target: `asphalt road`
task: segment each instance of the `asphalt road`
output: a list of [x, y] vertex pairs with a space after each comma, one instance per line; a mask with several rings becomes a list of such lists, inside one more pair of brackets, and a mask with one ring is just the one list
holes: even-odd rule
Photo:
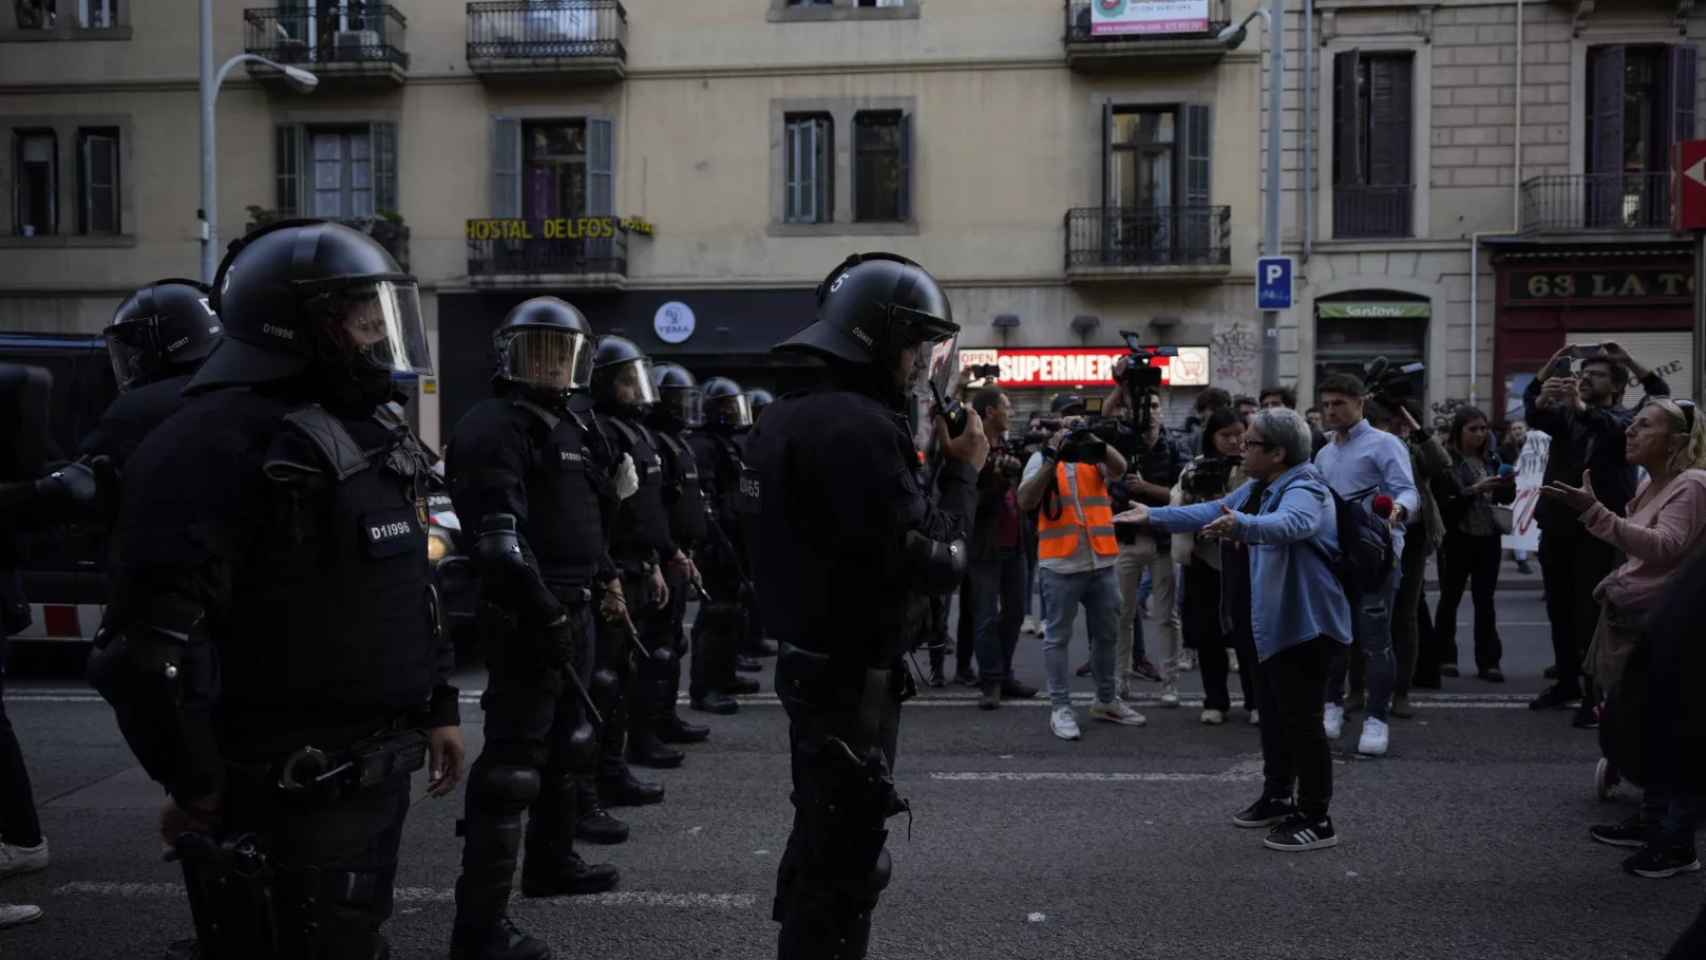
[[[1077, 744], [1053, 739], [1041, 701], [979, 713], [964, 687], [932, 692], [906, 709], [898, 780], [916, 815], [891, 821], [895, 879], [878, 910], [872, 956], [882, 958], [1237, 958], [1241, 960], [1349, 958], [1657, 958], [1702, 904], [1702, 874], [1656, 882], [1622, 874], [1619, 852], [1588, 841], [1589, 824], [1628, 813], [1631, 800], [1601, 805], [1590, 794], [1596, 739], [1569, 726], [1566, 712], [1536, 714], [1522, 707], [1550, 656], [1539, 592], [1514, 590], [1499, 597], [1510, 682], [1502, 687], [1463, 678], [1421, 701], [1417, 719], [1395, 722], [1391, 755], [1380, 761], [1338, 756], [1334, 815], [1344, 842], [1335, 850], [1289, 855], [1264, 850], [1260, 832], [1234, 829], [1228, 818], [1260, 790], [1257, 732], [1242, 722], [1204, 728], [1195, 709], [1166, 710], [1140, 702], [1151, 723], [1141, 730], [1089, 723]], [[738, 717], [712, 719], [716, 733], [680, 770], [657, 773], [670, 792], [664, 805], [623, 812], [635, 830], [628, 845], [584, 850], [623, 869], [619, 892], [595, 898], [517, 901], [513, 915], [567, 958], [755, 958], [775, 956], [769, 897], [789, 821], [784, 714], [767, 693], [749, 699]], [[152, 826], [161, 795], [132, 763], [104, 706], [83, 689], [74, 673], [36, 660], [34, 670], [12, 678], [6, 705], [25, 747], [55, 861], [48, 870], [0, 885], [0, 900], [37, 902], [48, 912], [43, 922], [0, 933], [0, 955], [35, 958], [148, 957], [190, 928], [174, 867], [161, 862]], [[461, 797], [416, 804], [407, 823], [396, 916], [387, 929], [399, 959], [444, 956], [460, 845], [452, 833]], [[1025, 639], [1020, 674], [1040, 683], [1040, 642]], [[479, 708], [463, 705], [470, 748], [482, 740]], [[1352, 749], [1357, 725], [1350, 722], [1341, 749]], [[482, 678], [471, 672], [463, 690], [478, 690]], [[1090, 681], [1074, 681], [1083, 705]]]

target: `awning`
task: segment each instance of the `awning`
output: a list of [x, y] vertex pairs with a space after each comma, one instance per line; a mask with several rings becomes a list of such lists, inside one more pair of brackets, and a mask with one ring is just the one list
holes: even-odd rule
[[1317, 317], [1323, 319], [1428, 319], [1431, 315], [1430, 303], [1424, 302], [1326, 302], [1316, 304]]

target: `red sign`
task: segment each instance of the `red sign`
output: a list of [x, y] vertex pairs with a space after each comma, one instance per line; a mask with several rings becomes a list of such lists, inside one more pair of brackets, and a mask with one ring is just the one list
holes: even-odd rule
[[1706, 140], [1691, 140], [1677, 143], [1672, 166], [1672, 227], [1678, 231], [1706, 230]]
[[[999, 369], [998, 381], [1002, 387], [1110, 386], [1114, 384], [1113, 368], [1116, 361], [1130, 354], [1125, 348], [1086, 348], [962, 349], [959, 354], [962, 368], [975, 364], [997, 364]], [[1163, 371], [1163, 385], [1203, 385], [1208, 382], [1207, 347], [1180, 347], [1178, 357], [1158, 357], [1153, 363]]]

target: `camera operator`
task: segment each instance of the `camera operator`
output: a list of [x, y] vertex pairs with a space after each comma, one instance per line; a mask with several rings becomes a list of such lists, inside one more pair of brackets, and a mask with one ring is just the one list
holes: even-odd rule
[[[1669, 396], [1669, 384], [1637, 362], [1614, 341], [1596, 345], [1565, 345], [1545, 364], [1524, 392], [1524, 418], [1530, 428], [1547, 432], [1552, 438], [1543, 481], [1579, 486], [1588, 474], [1598, 500], [1616, 515], [1622, 515], [1636, 488], [1636, 473], [1626, 460], [1624, 436], [1635, 414], [1620, 402], [1631, 376], [1640, 381], [1649, 396]], [[1561, 708], [1580, 700], [1573, 722], [1578, 728], [1596, 727], [1592, 684], [1581, 677], [1581, 662], [1600, 616], [1593, 588], [1618, 565], [1616, 548], [1587, 534], [1576, 511], [1563, 504], [1542, 499], [1533, 513], [1541, 531], [1539, 554], [1556, 661], [1557, 681], [1531, 701], [1531, 709]], [[1581, 361], [1579, 370], [1571, 374], [1574, 360]]]
[[[1342, 499], [1372, 506], [1379, 497], [1391, 498], [1390, 524], [1393, 556], [1402, 556], [1405, 527], [1420, 508], [1419, 496], [1414, 483], [1409, 452], [1401, 440], [1374, 427], [1364, 416], [1368, 392], [1361, 379], [1348, 373], [1325, 377], [1318, 391], [1331, 442], [1317, 454], [1314, 461], [1329, 485]], [[1385, 755], [1389, 744], [1388, 722], [1396, 668], [1393, 654], [1392, 611], [1401, 575], [1401, 566], [1394, 562], [1382, 589], [1368, 593], [1353, 602], [1354, 645], [1362, 651], [1367, 661], [1367, 715], [1357, 752], [1373, 756]], [[1349, 663], [1348, 650], [1333, 650], [1324, 720], [1328, 739], [1336, 739], [1343, 730], [1345, 686]]]

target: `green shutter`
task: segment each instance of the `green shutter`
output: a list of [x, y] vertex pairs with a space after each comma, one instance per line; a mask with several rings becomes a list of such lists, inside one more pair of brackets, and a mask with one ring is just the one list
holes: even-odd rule
[[521, 215], [520, 193], [521, 161], [520, 124], [516, 119], [494, 115], [492, 126], [492, 184], [490, 202], [490, 215], [495, 218], [515, 218]]
[[371, 124], [371, 158], [373, 175], [374, 211], [378, 215], [399, 213], [397, 166], [397, 124], [386, 122]]
[[287, 124], [275, 126], [276, 213], [282, 217], [298, 216], [303, 207], [302, 188], [303, 166], [303, 129], [300, 125]]

